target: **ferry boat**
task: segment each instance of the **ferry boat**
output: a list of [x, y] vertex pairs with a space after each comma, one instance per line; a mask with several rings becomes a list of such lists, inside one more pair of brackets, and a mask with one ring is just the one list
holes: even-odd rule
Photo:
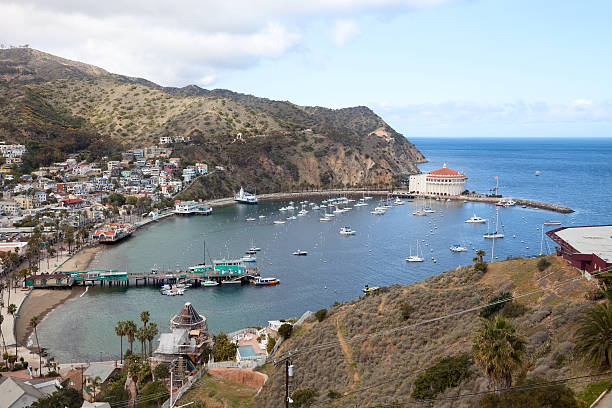
[[450, 248], [451, 251], [454, 252], [466, 252], [467, 250], [467, 248], [463, 247], [458, 244], [453, 244]]
[[174, 213], [180, 215], [210, 215], [212, 212], [212, 208], [205, 204], [194, 201], [180, 201], [175, 204], [175, 208]]
[[292, 255], [297, 256], [307, 256], [309, 252], [301, 250], [298, 249], [292, 253]]
[[245, 191], [242, 186], [241, 187], [238, 193], [234, 196], [234, 200], [240, 203], [249, 204], [257, 204], [258, 202], [257, 198], [256, 198], [255, 194], [250, 193]]
[[342, 235], [355, 235], [356, 231], [352, 229], [348, 226], [346, 226], [341, 228], [339, 233]]
[[486, 223], [487, 221], [488, 220], [477, 216], [474, 214], [472, 217], [466, 220], [465, 219], [465, 223]]
[[276, 285], [280, 283], [279, 279], [275, 278], [267, 278], [257, 277], [252, 283], [256, 286], [267, 286]]

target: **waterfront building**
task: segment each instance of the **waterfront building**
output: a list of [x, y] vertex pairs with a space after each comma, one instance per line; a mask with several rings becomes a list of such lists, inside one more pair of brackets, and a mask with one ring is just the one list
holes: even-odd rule
[[587, 278], [590, 278], [590, 273], [601, 271], [612, 267], [612, 225], [599, 225], [593, 226], [562, 227], [546, 232], [546, 235], [559, 245], [556, 249], [557, 255], [562, 257], [568, 261], [571, 265], [584, 272], [588, 273]]
[[50, 395], [62, 386], [56, 378], [51, 379], [45, 378], [34, 380], [27, 380], [5, 376], [1, 376], [0, 379], [0, 408], [23, 408], [31, 406], [35, 402]]
[[457, 196], [461, 195], [464, 189], [467, 178], [464, 174], [446, 167], [446, 162], [443, 167], [423, 174], [411, 175], [409, 179], [409, 190], [411, 194], [433, 195], [442, 196]]

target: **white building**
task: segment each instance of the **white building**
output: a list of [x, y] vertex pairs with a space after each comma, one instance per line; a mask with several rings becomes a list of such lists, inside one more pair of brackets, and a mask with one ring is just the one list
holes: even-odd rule
[[409, 181], [409, 189], [410, 193], [415, 194], [446, 196], [459, 196], [465, 189], [465, 184], [467, 180], [467, 176], [457, 171], [447, 168], [445, 163], [442, 168], [422, 174], [415, 175], [411, 175]]
[[0, 142], [0, 152], [4, 158], [14, 158], [21, 157], [26, 151], [26, 147], [23, 145], [7, 145], [3, 143], [5, 142]]

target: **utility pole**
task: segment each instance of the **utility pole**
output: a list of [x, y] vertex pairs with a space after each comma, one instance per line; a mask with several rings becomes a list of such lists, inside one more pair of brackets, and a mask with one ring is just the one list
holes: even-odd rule
[[275, 366], [280, 366], [284, 361], [285, 365], [285, 405], [284, 403], [285, 408], [289, 408], [289, 404], [293, 402], [289, 395], [289, 379], [294, 376], [294, 367], [291, 362], [291, 358], [292, 354], [291, 355], [291, 351], [287, 356], [279, 361], [274, 362]]

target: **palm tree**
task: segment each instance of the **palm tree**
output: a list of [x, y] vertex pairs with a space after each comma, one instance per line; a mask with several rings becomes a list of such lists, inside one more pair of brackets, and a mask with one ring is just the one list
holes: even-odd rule
[[141, 353], [144, 357], [146, 354], [145, 342], [147, 338], [146, 335], [146, 327], [142, 327], [137, 330], [136, 334], [136, 338], [140, 341], [141, 347]]
[[483, 261], [484, 256], [486, 256], [486, 252], [483, 250], [479, 250], [476, 252], [476, 256], [479, 258], [479, 262], [482, 263]]
[[146, 339], [148, 340], [149, 344], [149, 355], [152, 355], [152, 344], [153, 340], [158, 333], [158, 327], [156, 323], [150, 323], [146, 328]]
[[122, 357], [123, 359], [122, 339], [124, 335], [126, 335], [125, 325], [125, 321], [119, 321], [115, 327], [115, 331], [116, 335], [120, 337], [120, 355], [121, 365], [123, 362]]
[[129, 344], [130, 344], [130, 352], [133, 352], [133, 344], [137, 330], [136, 324], [132, 321], [130, 320], [124, 322], [125, 326], [125, 335], [127, 336]]
[[510, 321], [503, 317], [498, 315], [491, 322], [487, 319], [481, 318], [481, 326], [475, 330], [473, 338], [472, 354], [476, 363], [482, 367], [489, 379], [490, 386], [502, 388], [506, 388], [512, 385], [512, 372], [521, 367], [525, 353], [526, 343], [525, 338], [518, 334], [515, 327]]
[[[15, 304], [10, 304], [7, 309], [7, 312], [12, 315], [13, 319], [13, 322], [15, 319], [15, 315], [17, 311], [17, 308]], [[18, 347], [17, 342], [17, 338], [15, 335], [15, 345], [16, 351], [15, 355], [17, 356], [17, 349]], [[14, 324], [15, 326], [15, 321]]]
[[2, 338], [3, 345], [4, 349], [4, 353], [8, 352], [7, 351], [5, 340], [2, 330], [2, 325], [4, 318], [4, 316], [0, 314], [0, 335]]
[[39, 358], [40, 375], [42, 376], [42, 358], [40, 346], [39, 341], [37, 334], [37, 326], [40, 320], [38, 316], [33, 316], [30, 321], [30, 327], [34, 329], [35, 336], [37, 343]]
[[597, 368], [609, 368], [612, 364], [612, 306], [608, 303], [605, 304], [597, 304], [586, 311], [584, 317], [582, 326], [577, 331], [578, 340], [577, 338], [576, 350], [582, 355], [586, 362]]
[[96, 396], [96, 389], [101, 383], [101, 378], [98, 376], [94, 377], [96, 378], [89, 378], [89, 382], [92, 388], [93, 394], [93, 399], [95, 402]]
[[140, 319], [143, 323], [144, 326], [146, 326], [150, 319], [150, 315], [149, 311], [144, 311], [140, 313]]

